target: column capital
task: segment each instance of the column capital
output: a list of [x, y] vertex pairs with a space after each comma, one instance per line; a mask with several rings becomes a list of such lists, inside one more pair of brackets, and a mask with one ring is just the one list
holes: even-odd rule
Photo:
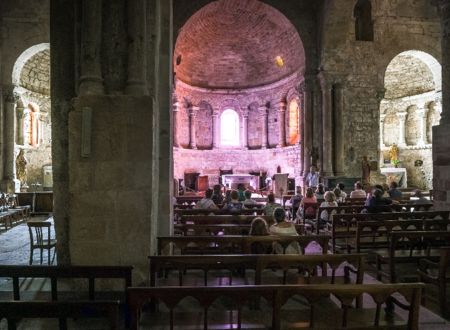
[[380, 114], [380, 121], [383, 122], [384, 122], [385, 118], [386, 118], [386, 114], [382, 113], [384, 114]]
[[287, 105], [285, 101], [280, 101], [278, 104], [278, 111], [280, 112], [284, 112], [286, 111], [286, 107]]
[[399, 119], [405, 119], [408, 114], [409, 113], [405, 111], [403, 112], [397, 112], [396, 115]]
[[173, 104], [172, 109], [175, 113], [176, 112], [180, 111], [181, 105], [181, 103], [180, 102], [176, 102], [174, 103]]
[[317, 75], [320, 85], [322, 89], [331, 89], [333, 86], [334, 82], [333, 78], [328, 72], [324, 71], [319, 71], [319, 73]]
[[242, 111], [242, 115], [244, 118], [248, 118], [249, 114], [249, 110], [244, 110]]
[[189, 115], [192, 116], [196, 116], [196, 112], [200, 109], [199, 108], [198, 106], [190, 106], [188, 110]]
[[265, 115], [267, 113], [268, 109], [266, 105], [261, 105], [258, 107], [258, 111], [262, 114], [260, 115]]

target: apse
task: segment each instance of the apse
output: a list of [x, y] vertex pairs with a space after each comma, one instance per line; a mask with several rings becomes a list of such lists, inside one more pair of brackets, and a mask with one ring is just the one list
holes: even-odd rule
[[385, 95], [380, 105], [380, 134], [381, 166], [390, 166], [389, 151], [393, 144], [398, 145], [400, 164], [396, 166], [406, 168], [408, 175], [408, 185], [424, 189], [432, 189], [433, 168], [432, 163], [432, 127], [439, 124], [442, 107], [441, 101], [442, 97], [441, 65], [434, 57], [422, 51], [410, 50], [398, 54], [389, 64], [385, 73]]
[[174, 178], [190, 189], [200, 190], [221, 182], [221, 174], [260, 175], [260, 181], [254, 189], [262, 188], [266, 179], [278, 172], [287, 173], [293, 184], [300, 184], [301, 166], [301, 101], [299, 87], [303, 81], [305, 62], [303, 45], [297, 30], [287, 18], [275, 8], [256, 0], [219, 0], [206, 5], [189, 18], [177, 35], [173, 59], [174, 82], [173, 101]]

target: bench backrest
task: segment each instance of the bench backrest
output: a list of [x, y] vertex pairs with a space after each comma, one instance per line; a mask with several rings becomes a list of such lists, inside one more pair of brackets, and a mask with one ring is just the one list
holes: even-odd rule
[[[248, 235], [251, 228], [251, 224], [224, 224], [219, 223], [215, 224], [174, 224], [174, 231], [182, 233], [184, 235], [188, 235], [192, 231], [194, 235], [198, 236], [224, 234], [222, 235]], [[298, 234], [302, 234], [304, 226], [300, 224], [295, 224], [296, 229]]]
[[258, 214], [260, 215], [264, 213], [264, 208], [255, 208], [251, 209], [232, 210], [224, 209], [176, 209], [174, 210], [174, 214], [178, 216], [195, 215], [208, 215], [212, 214], [219, 215], [249, 215]]
[[[316, 285], [278, 285], [214, 287], [174, 287], [128, 288], [128, 295], [132, 329], [137, 329], [142, 307], [149, 301], [164, 303], [169, 310], [169, 323], [173, 328], [177, 313], [173, 311], [184, 298], [191, 297], [199, 302], [203, 312], [203, 322], [199, 322], [204, 329], [208, 329], [208, 309], [216, 302], [219, 297], [225, 298], [231, 303], [227, 304], [237, 311], [238, 329], [241, 325], [241, 308], [261, 298], [265, 298], [269, 307], [267, 313], [272, 313], [271, 325], [264, 325], [277, 330], [285, 327], [281, 312], [286, 302], [294, 296], [301, 296], [305, 298], [305, 303], [309, 305], [303, 312], [309, 317], [309, 327], [314, 328], [314, 314], [315, 305], [332, 294], [339, 301], [341, 309], [341, 316], [336, 325], [340, 327], [346, 327], [350, 322], [348, 310], [353, 309], [358, 298], [365, 294], [372, 297], [376, 305], [375, 319], [369, 319], [368, 324], [360, 325], [359, 329], [378, 327], [380, 320], [380, 315], [382, 304], [391, 302], [408, 311], [408, 318], [405, 322], [404, 329], [418, 329], [418, 320], [421, 292], [424, 285], [420, 283], [398, 284]], [[406, 302], [400, 302], [393, 294], [399, 294], [404, 297]]]
[[265, 222], [273, 222], [273, 216], [248, 215], [185, 215], [180, 217], [180, 223], [189, 223], [210, 225], [215, 224], [250, 224], [255, 217], [261, 217], [267, 221]]

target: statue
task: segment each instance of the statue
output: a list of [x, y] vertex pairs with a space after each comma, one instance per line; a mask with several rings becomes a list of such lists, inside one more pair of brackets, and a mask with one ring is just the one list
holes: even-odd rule
[[367, 158], [367, 156], [363, 156], [361, 164], [362, 174], [362, 183], [365, 184], [369, 184], [370, 182], [370, 176], [371, 166]]
[[399, 150], [396, 144], [394, 142], [390, 148], [389, 153], [391, 163], [395, 164], [398, 160], [398, 154]]
[[25, 156], [24, 151], [25, 150], [21, 149], [16, 159], [16, 176], [19, 181], [20, 181], [21, 185], [22, 186], [26, 185], [27, 173], [27, 171], [26, 166], [28, 162]]

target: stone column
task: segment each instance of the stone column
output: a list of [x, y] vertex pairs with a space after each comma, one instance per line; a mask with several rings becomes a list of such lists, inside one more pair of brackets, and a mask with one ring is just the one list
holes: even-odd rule
[[146, 0], [127, 0], [128, 22], [128, 35], [129, 39], [128, 52], [128, 78], [125, 92], [128, 94], [137, 95], [147, 95], [145, 72], [146, 74], [146, 31], [145, 27], [146, 21]]
[[[304, 164], [305, 152], [303, 144], [304, 142], [304, 120], [303, 95], [300, 95], [297, 99], [299, 109], [298, 118], [298, 125], [299, 133], [298, 144], [300, 148], [300, 157], [299, 172], [299, 176], [303, 176], [305, 171]], [[296, 186], [301, 184], [299, 183], [301, 182], [296, 182]]]
[[16, 103], [15, 97], [11, 91], [5, 96], [5, 103], [4, 126], [5, 130], [4, 137], [4, 166], [3, 189], [5, 189], [9, 192], [14, 192], [15, 166], [15, 155], [14, 151], [15, 141]]
[[398, 145], [401, 146], [406, 146], [405, 127], [407, 112], [397, 112], [396, 114], [399, 120], [399, 132]]
[[213, 149], [215, 149], [218, 147], [219, 143], [219, 125], [218, 127], [219, 122], [218, 118], [219, 114], [219, 112], [213, 110], [212, 121], [212, 145]]
[[241, 114], [243, 114], [243, 118], [242, 133], [242, 144], [243, 148], [248, 149], [248, 120], [249, 112], [250, 111], [246, 110]]
[[268, 114], [268, 110], [266, 105], [263, 105], [259, 107], [259, 111], [261, 116], [262, 130], [261, 147], [262, 149], [266, 149], [268, 146], [268, 117], [267, 119]]
[[440, 17], [441, 17], [441, 30], [442, 66], [442, 98], [443, 110], [441, 116], [441, 124], [445, 123], [450, 125], [450, 0], [438, 0]]
[[286, 114], [286, 102], [282, 101], [278, 104], [278, 112], [279, 132], [279, 142], [277, 146], [278, 147], [280, 148], [286, 146], [286, 131], [285, 126], [286, 128], [286, 122], [285, 118]]
[[427, 139], [427, 109], [425, 104], [422, 105], [422, 106], [417, 109], [417, 114], [419, 118], [419, 131], [420, 133], [418, 143], [419, 146], [423, 146], [426, 145]]
[[384, 140], [384, 123], [386, 116], [386, 114], [380, 114], [380, 148], [384, 148], [385, 147]]
[[104, 91], [100, 60], [101, 58], [101, 49], [102, 17], [102, 0], [82, 0], [81, 36], [81, 50], [80, 65], [81, 75], [79, 79], [79, 95], [96, 94], [103, 94]]
[[333, 163], [333, 138], [332, 140], [333, 108], [332, 99], [333, 85], [331, 79], [321, 72], [318, 77], [321, 85], [322, 93], [322, 133], [323, 137], [322, 150], [323, 155], [322, 162], [322, 167], [321, 172], [322, 176], [334, 176]]
[[173, 129], [173, 146], [175, 147], [179, 147], [178, 134], [178, 115], [180, 108], [180, 104], [179, 102], [175, 102], [173, 105], [173, 125], [172, 123]]
[[313, 84], [311, 79], [306, 79], [302, 89], [303, 95], [303, 115], [301, 119], [302, 121], [304, 142], [303, 140], [304, 157], [303, 160], [304, 175], [308, 174], [311, 164], [311, 158], [313, 134]]
[[345, 175], [345, 162], [344, 155], [345, 153], [344, 148], [345, 144], [344, 135], [344, 125], [343, 121], [344, 107], [344, 89], [342, 83], [338, 83], [334, 85], [334, 103], [335, 107], [334, 118], [334, 149], [335, 171], [337, 176], [341, 176]]
[[24, 107], [23, 102], [19, 99], [16, 104], [16, 143], [20, 145], [24, 145], [23, 136], [23, 127], [24, 111]]
[[189, 148], [192, 149], [197, 149], [196, 142], [196, 127], [195, 123], [196, 113], [197, 112], [199, 108], [196, 106], [191, 106], [189, 109], [189, 122], [190, 128], [189, 133], [190, 131], [190, 137]]

